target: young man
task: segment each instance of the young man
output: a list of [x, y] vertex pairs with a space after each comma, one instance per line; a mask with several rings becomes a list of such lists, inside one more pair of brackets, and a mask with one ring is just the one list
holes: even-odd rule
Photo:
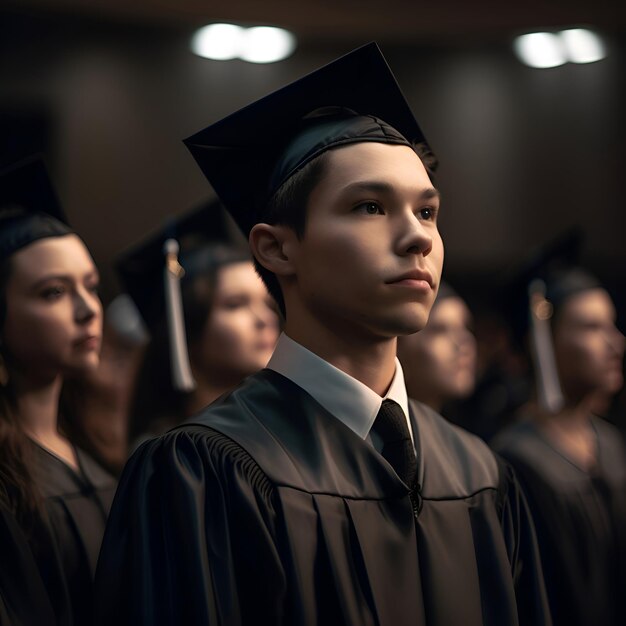
[[439, 285], [444, 250], [437, 226], [439, 195], [412, 143], [424, 138], [378, 48], [372, 43], [234, 114], [186, 141], [220, 197], [247, 235], [262, 275], [286, 315], [285, 331], [268, 366], [186, 424], [141, 448], [126, 467], [100, 563], [98, 617], [101, 624], [225, 624], [476, 625], [543, 624], [548, 622], [531, 521], [511, 475], [481, 442], [452, 426], [426, 407], [408, 401], [401, 368], [395, 357], [397, 335], [416, 332], [425, 325]]

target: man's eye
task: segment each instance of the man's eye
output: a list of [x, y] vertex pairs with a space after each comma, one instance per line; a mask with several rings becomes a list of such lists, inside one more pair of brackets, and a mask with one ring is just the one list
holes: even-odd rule
[[354, 209], [357, 211], [369, 215], [384, 214], [384, 210], [382, 208], [378, 203], [374, 202], [366, 202], [359, 205]]
[[424, 220], [425, 220], [429, 221], [434, 219], [436, 215], [436, 211], [434, 208], [430, 207], [423, 207], [419, 212], [420, 217]]

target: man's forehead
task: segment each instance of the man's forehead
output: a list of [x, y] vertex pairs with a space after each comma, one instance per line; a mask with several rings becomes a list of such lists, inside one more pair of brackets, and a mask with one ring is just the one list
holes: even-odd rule
[[341, 184], [347, 190], [360, 191], [369, 189], [382, 192], [389, 191], [399, 183], [414, 188], [415, 192], [430, 198], [438, 197], [440, 193], [432, 184], [422, 160], [413, 149], [407, 146], [400, 146], [369, 142], [363, 142], [330, 150], [326, 155], [325, 177]]

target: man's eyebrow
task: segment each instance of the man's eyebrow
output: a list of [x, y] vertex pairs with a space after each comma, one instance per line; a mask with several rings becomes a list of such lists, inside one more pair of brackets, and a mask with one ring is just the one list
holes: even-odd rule
[[421, 194], [419, 194], [421, 199], [431, 199], [435, 198], [440, 199], [441, 195], [440, 191], [437, 189], [433, 187], [425, 189]]
[[[372, 181], [360, 181], [349, 184], [343, 189], [343, 193], [349, 193], [354, 191], [361, 192], [393, 193], [394, 189], [394, 186], [384, 181], [370, 180]], [[420, 200], [425, 200], [435, 198], [440, 198], [440, 191], [433, 187], [427, 187], [417, 194], [417, 196]]]

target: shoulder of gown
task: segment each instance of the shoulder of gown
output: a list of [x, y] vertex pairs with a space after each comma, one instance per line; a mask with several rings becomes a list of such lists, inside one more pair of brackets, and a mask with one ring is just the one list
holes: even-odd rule
[[26, 536], [22, 531], [14, 517], [6, 507], [0, 503], [0, 626], [39, 626], [44, 624], [52, 626], [58, 623], [45, 583], [41, 576], [37, 563]]
[[[206, 426], [188, 425], [146, 442], [134, 453], [124, 469], [107, 526], [96, 574], [96, 624], [238, 624], [246, 615], [249, 622], [254, 611], [265, 616], [273, 616], [278, 624], [286, 583], [275, 540], [275, 507], [273, 486], [250, 455], [232, 439]], [[239, 594], [245, 595], [246, 602], [240, 602]]]
[[603, 473], [612, 483], [621, 485], [624, 489], [626, 484], [626, 446], [622, 435], [616, 427], [606, 420], [600, 417], [592, 416], [592, 425], [597, 433], [599, 461]]
[[451, 423], [429, 407], [414, 400], [410, 400], [410, 406], [413, 422], [417, 427], [418, 460], [421, 466], [422, 481], [422, 495], [426, 498], [447, 499], [464, 498], [485, 489], [498, 489], [503, 478], [497, 459], [489, 447], [478, 437]]
[[320, 493], [356, 499], [379, 499], [405, 496], [409, 491], [384, 459], [377, 453], [369, 442], [364, 440], [331, 414], [299, 386], [280, 374], [266, 369], [248, 378], [237, 388], [172, 432], [186, 432], [203, 427], [222, 433], [243, 448], [263, 471], [271, 483], [278, 487], [289, 488], [312, 493]]

